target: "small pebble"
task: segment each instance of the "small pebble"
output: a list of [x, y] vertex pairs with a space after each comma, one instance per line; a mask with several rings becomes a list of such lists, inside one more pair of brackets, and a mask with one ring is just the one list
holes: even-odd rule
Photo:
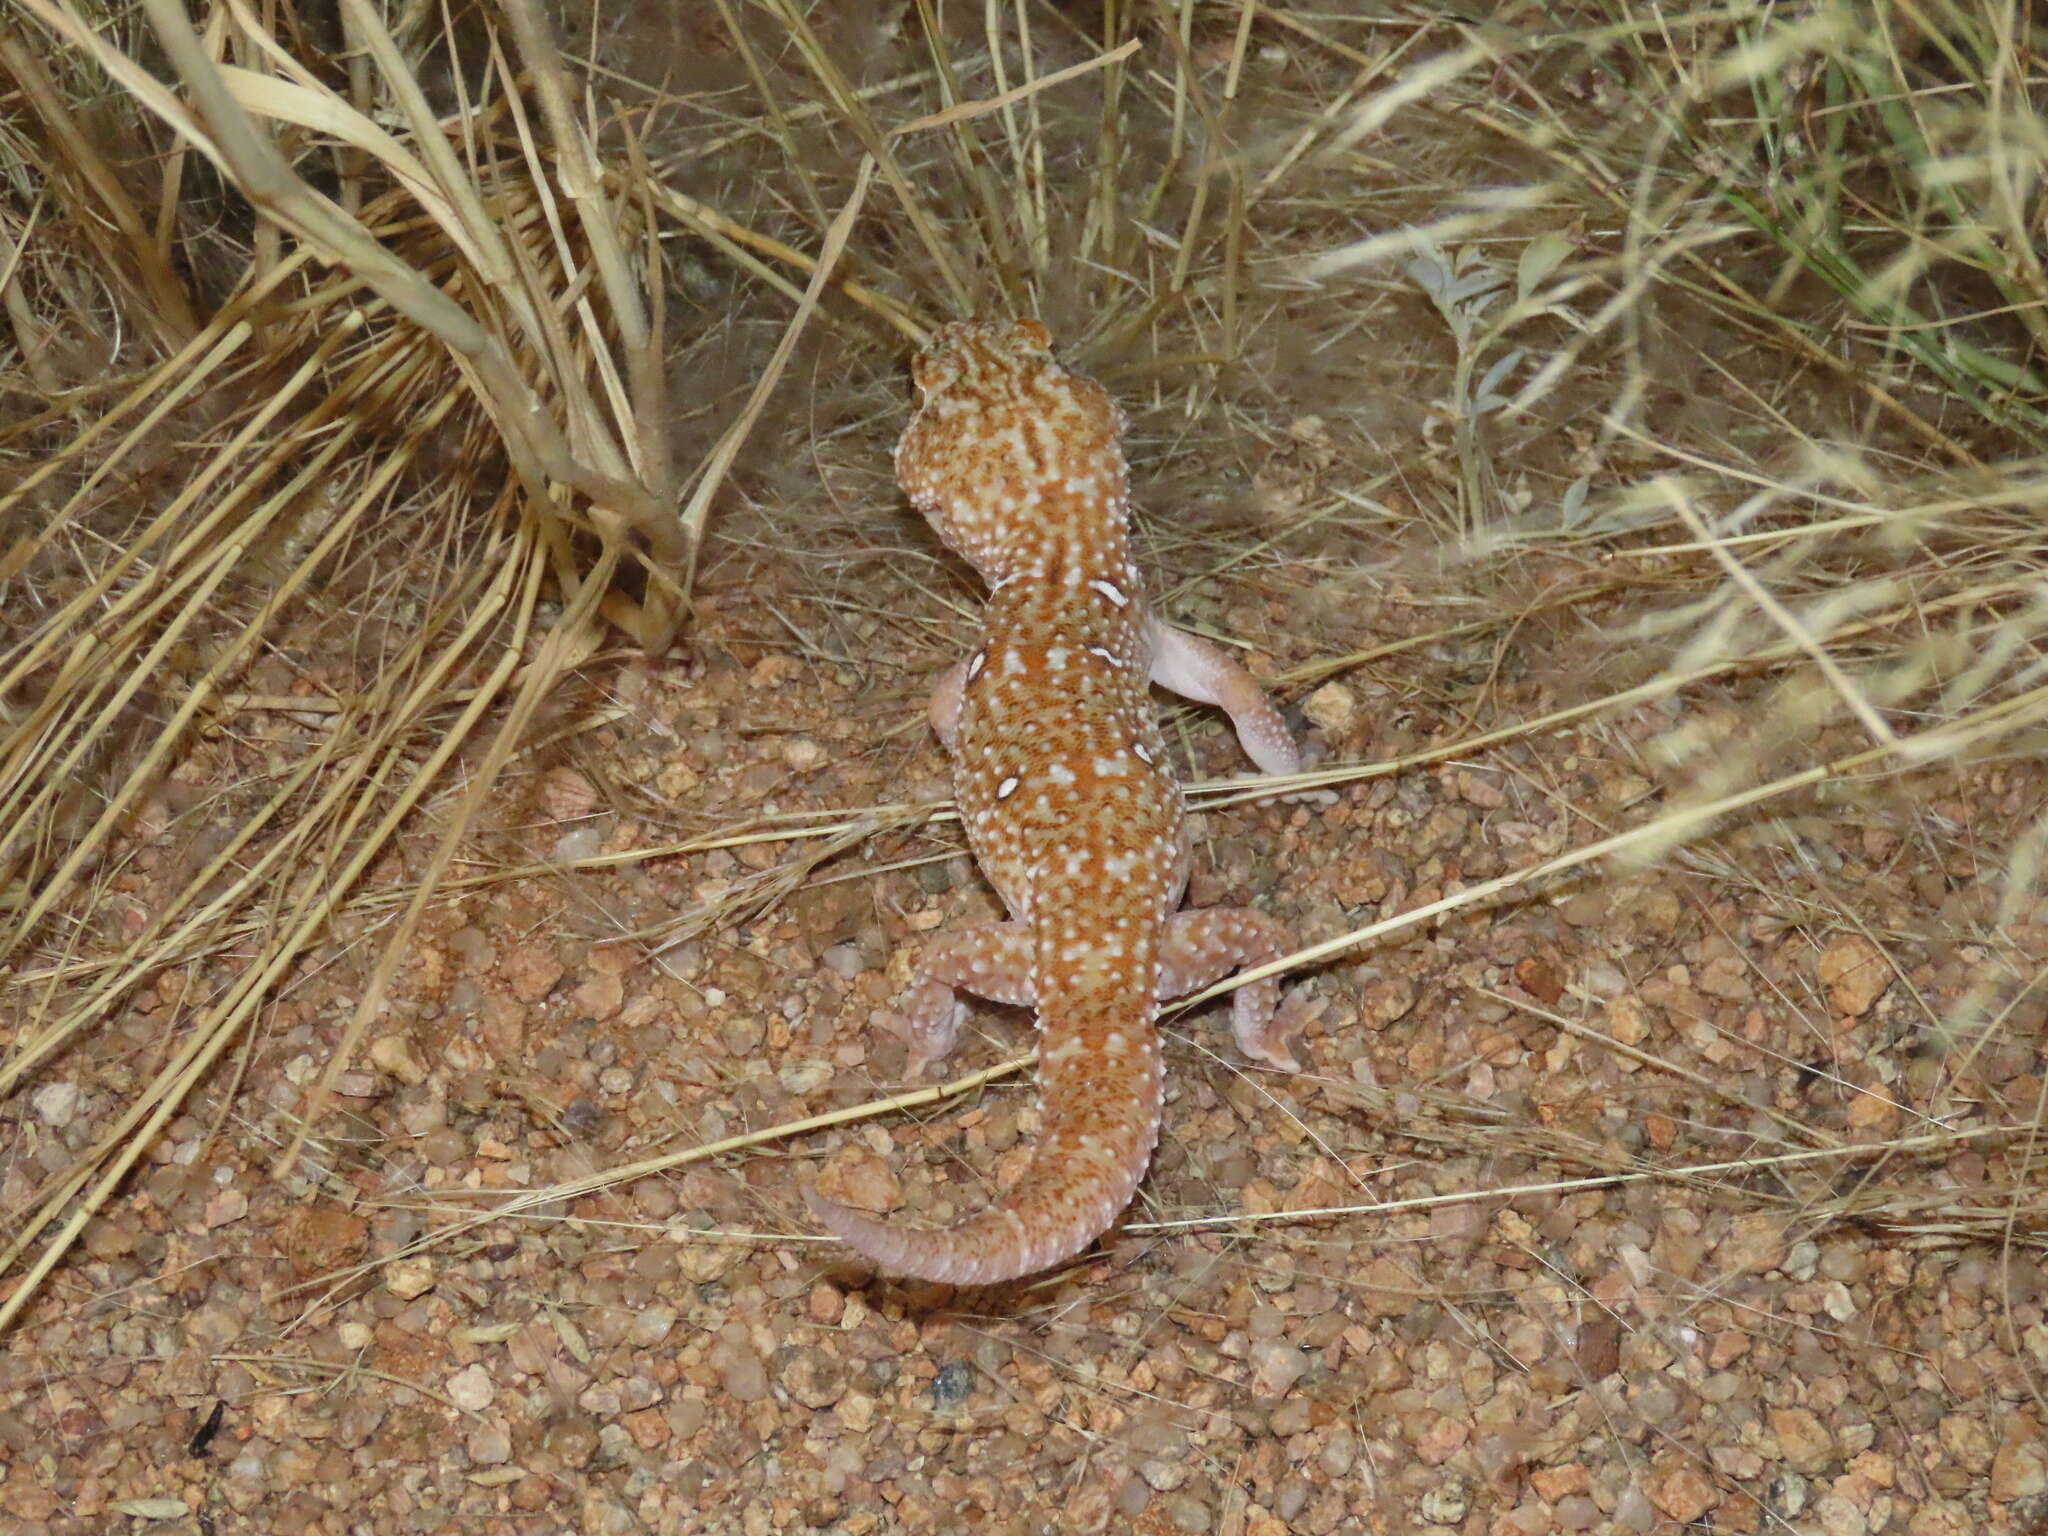
[[61, 1129], [70, 1124], [74, 1117], [82, 1096], [79, 1085], [66, 1081], [58, 1081], [40, 1085], [31, 1096], [31, 1106], [42, 1121], [53, 1128]]
[[512, 1448], [509, 1436], [503, 1427], [495, 1422], [472, 1426], [468, 1436], [467, 1447], [471, 1461], [480, 1466], [495, 1466], [511, 1460]]
[[1324, 1471], [1334, 1479], [1347, 1476], [1355, 1462], [1358, 1442], [1355, 1433], [1346, 1425], [1340, 1424], [1333, 1427], [1318, 1459]]
[[420, 1154], [431, 1166], [450, 1167], [466, 1161], [469, 1155], [469, 1140], [463, 1133], [450, 1127], [442, 1126], [421, 1136], [416, 1144]]
[[1418, 1509], [1419, 1516], [1427, 1523], [1442, 1525], [1454, 1525], [1464, 1520], [1469, 1508], [1469, 1497], [1462, 1483], [1454, 1479], [1448, 1479], [1428, 1490], [1422, 1497]]
[[1623, 1491], [1617, 1501], [1612, 1519], [1614, 1529], [1621, 1532], [1648, 1533], [1657, 1522], [1657, 1513], [1646, 1492], [1639, 1487], [1631, 1486]]
[[1809, 1239], [1803, 1239], [1793, 1243], [1786, 1255], [1781, 1268], [1789, 1278], [1802, 1283], [1812, 1278], [1817, 1267], [1819, 1256], [1818, 1244]]
[[934, 1410], [940, 1412], [952, 1412], [967, 1402], [973, 1390], [975, 1376], [972, 1366], [964, 1360], [951, 1360], [941, 1366], [933, 1379], [931, 1393]]
[[558, 864], [573, 864], [597, 857], [603, 850], [605, 832], [604, 817], [577, 823], [555, 841], [550, 851], [551, 859]]
[[451, 1401], [467, 1412], [478, 1413], [489, 1407], [495, 1397], [495, 1387], [488, 1372], [479, 1364], [473, 1363], [451, 1376], [446, 1383], [446, 1392]]
[[96, 1216], [86, 1227], [83, 1242], [88, 1253], [95, 1259], [106, 1261], [124, 1257], [135, 1250], [137, 1243], [137, 1232], [129, 1223]]
[[202, 1219], [207, 1229], [214, 1229], [240, 1220], [247, 1214], [249, 1207], [247, 1195], [238, 1188], [225, 1188], [217, 1191], [207, 1202]]
[[780, 1363], [780, 1380], [795, 1400], [810, 1409], [824, 1409], [837, 1404], [846, 1391], [849, 1375], [845, 1362], [815, 1346], [801, 1346], [788, 1351]]
[[839, 1074], [830, 1062], [812, 1059], [787, 1063], [777, 1070], [777, 1080], [785, 1090], [794, 1095], [802, 1096], [817, 1092]]
[[712, 1350], [712, 1363], [725, 1390], [740, 1402], [757, 1402], [769, 1397], [770, 1385], [764, 1364], [749, 1345], [722, 1339]]
[[797, 737], [786, 740], [782, 747], [782, 759], [789, 767], [798, 772], [810, 772], [822, 766], [829, 760], [829, 754], [823, 746], [809, 738]]
[[1138, 1476], [1152, 1489], [1161, 1492], [1171, 1492], [1181, 1488], [1193, 1470], [1185, 1461], [1149, 1460], [1137, 1464]]
[[370, 1061], [379, 1071], [409, 1086], [416, 1086], [426, 1080], [427, 1070], [416, 1054], [409, 1039], [403, 1035], [388, 1034], [373, 1039], [369, 1052]]
[[434, 1287], [436, 1279], [433, 1263], [422, 1258], [396, 1260], [385, 1267], [383, 1283], [386, 1289], [399, 1298], [409, 1300], [416, 1298]]
[[621, 1414], [638, 1413], [661, 1401], [662, 1391], [648, 1376], [636, 1375], [621, 1382], [617, 1388]]
[[663, 1304], [645, 1308], [635, 1314], [626, 1335], [627, 1342], [635, 1348], [650, 1348], [661, 1343], [665, 1339], [677, 1320], [679, 1314], [675, 1308]]
[[1568, 1532], [1591, 1531], [1602, 1518], [1599, 1508], [1593, 1499], [1582, 1493], [1561, 1498], [1555, 1506], [1555, 1518], [1560, 1529]]
[[1264, 1397], [1278, 1397], [1289, 1391], [1309, 1369], [1310, 1359], [1301, 1349], [1283, 1340], [1268, 1340], [1255, 1342], [1250, 1351], [1253, 1374], [1252, 1388], [1255, 1394]]
[[808, 1300], [808, 1314], [814, 1322], [827, 1326], [836, 1326], [845, 1312], [846, 1300], [844, 1293], [829, 1282], [821, 1281], [812, 1286]]
[[1281, 1438], [1289, 1438], [1306, 1432], [1312, 1425], [1311, 1406], [1306, 1398], [1297, 1396], [1287, 1399], [1274, 1409], [1269, 1422], [1271, 1434]]
[[1358, 710], [1356, 695], [1341, 683], [1330, 682], [1315, 690], [1303, 703], [1303, 715], [1315, 726], [1334, 736], [1346, 733], [1356, 721]]

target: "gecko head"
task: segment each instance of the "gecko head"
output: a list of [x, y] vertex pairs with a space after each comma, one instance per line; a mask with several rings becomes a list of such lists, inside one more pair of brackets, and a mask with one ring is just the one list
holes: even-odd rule
[[1066, 368], [1052, 356], [1050, 333], [1036, 318], [953, 323], [938, 328], [912, 365], [920, 402], [896, 447], [895, 470], [905, 493], [947, 544], [969, 560], [990, 583], [1061, 563], [1076, 540], [1121, 542], [1127, 503], [1127, 474], [1120, 445], [1122, 415], [1099, 384]]
[[1051, 360], [1051, 332], [1036, 318], [1025, 317], [1006, 322], [977, 321], [953, 322], [940, 326], [912, 361], [912, 376], [922, 401], [945, 390], [964, 374], [975, 375], [1001, 369], [1022, 372], [1042, 367]]

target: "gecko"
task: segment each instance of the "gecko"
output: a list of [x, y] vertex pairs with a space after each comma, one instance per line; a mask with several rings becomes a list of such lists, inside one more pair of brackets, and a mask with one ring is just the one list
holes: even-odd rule
[[[1149, 700], [1150, 682], [1227, 711], [1246, 752], [1266, 773], [1296, 772], [1299, 757], [1288, 725], [1252, 677], [1212, 644], [1168, 625], [1149, 609], [1132, 554], [1122, 413], [1102, 386], [1056, 361], [1046, 326], [1030, 318], [941, 326], [912, 364], [919, 402], [895, 450], [896, 477], [910, 502], [989, 587], [978, 644], [935, 688], [928, 715], [951, 757], [955, 799], [974, 857], [1010, 916], [941, 934], [927, 947], [895, 1025], [910, 1044], [912, 1070], [949, 1050], [961, 1022], [960, 991], [1036, 1009], [1042, 1130], [1027, 1169], [989, 1208], [947, 1229], [907, 1229], [804, 1189], [818, 1222], [889, 1273], [958, 1284], [989, 1284], [1029, 1275], [1078, 1254], [1110, 1227], [1136, 1193], [1162, 1129], [1163, 1063], [1156, 1021], [1160, 1003], [1292, 950], [1286, 927], [1252, 907], [1179, 910], [1191, 858], [1183, 797]], [[1270, 977], [1233, 994], [1233, 1034], [1245, 1055], [1283, 1071], [1299, 1070], [1285, 1038], [1293, 1016]]]

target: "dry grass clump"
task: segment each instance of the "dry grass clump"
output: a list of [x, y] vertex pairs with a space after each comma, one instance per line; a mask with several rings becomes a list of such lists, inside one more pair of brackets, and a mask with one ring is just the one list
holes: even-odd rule
[[[1660, 745], [1673, 802], [1602, 837], [1311, 952], [1331, 957], [1393, 928], [1535, 888], [1603, 857], [1672, 858], [1713, 831], [1894, 780], [1911, 795], [1945, 764], [2037, 751], [2047, 694], [2040, 559], [2044, 448], [2041, 61], [2018, 8], [1985, 0], [1706, 9], [1679, 19], [1619, 1], [1379, 22], [1271, 5], [1108, 7], [1085, 29], [1063, 8], [843, 8], [729, 4], [589, 35], [597, 60], [566, 60], [530, 0], [471, 14], [282, 6], [274, 33], [243, 6], [152, 0], [108, 20], [75, 0], [24, 0], [0, 40], [12, 111], [0, 127], [11, 422], [0, 434], [0, 942], [0, 1099], [97, 1044], [146, 989], [163, 1002], [126, 1110], [81, 1157], [13, 1158], [4, 1327], [198, 1084], [235, 1062], [280, 987], [357, 937], [377, 958], [277, 1175], [318, 1179], [324, 1096], [385, 999], [416, 924], [563, 679], [619, 636], [660, 654], [686, 625], [700, 561], [763, 541], [786, 573], [827, 547], [896, 542], [878, 451], [901, 400], [892, 349], [939, 317], [1037, 310], [1136, 407], [1145, 472], [1214, 484], [1284, 448], [1301, 474], [1255, 481], [1259, 581], [1301, 618], [1337, 623], [1325, 600], [1431, 580], [1450, 620], [1361, 657], [1350, 612], [1303, 685], [1454, 643], [1503, 644], [1537, 612], [1595, 615], [1584, 686], [1545, 719], [1505, 719], [1434, 760], [1715, 688], [1748, 690], [1740, 720], [1683, 718]], [[1887, 1197], [1930, 1234], [2043, 1241], [2040, 1190], [2016, 1181], [1964, 1209], [1927, 1186]], [[865, 464], [870, 506], [803, 526], [763, 500], [783, 465]], [[684, 89], [626, 77], [639, 27], [683, 29], [717, 75]], [[1230, 563], [1199, 512], [1159, 503], [1167, 564], [1181, 575]], [[2019, 840], [1984, 938], [2031, 908], [2046, 821]], [[181, 866], [165, 900], [130, 903], [122, 879], [170, 847]], [[2011, 990], [1991, 989], [1984, 1016], [1941, 1025], [1959, 1059], [1978, 1049]], [[794, 358], [837, 364], [803, 406]], [[1333, 762], [1321, 784], [1415, 766]]]
[[[237, 11], [195, 34], [181, 6], [154, 6], [123, 49], [76, 8], [38, 5], [5, 54], [42, 132], [17, 140], [16, 296], [17, 388], [45, 402], [10, 432], [10, 633], [1, 658], [0, 867], [16, 1024], [0, 1092], [91, 1041], [141, 989], [183, 977], [165, 1050], [127, 1112], [82, 1159], [33, 1175], [5, 1256], [10, 1264], [43, 1245], [3, 1315], [11, 1318], [93, 1210], [307, 954], [425, 805], [444, 834], [424, 879], [411, 886], [348, 1043], [376, 1010], [411, 927], [489, 788], [558, 678], [596, 647], [598, 613], [656, 643], [672, 628], [690, 543], [673, 519], [660, 330], [642, 299], [644, 217], [606, 199], [551, 55], [538, 47], [532, 99], [503, 96], [504, 55], [489, 58], [462, 135], [444, 135], [396, 41], [366, 5], [341, 13], [361, 56], [350, 76], [316, 76]], [[190, 873], [169, 899], [145, 908], [114, 896], [139, 849], [168, 833]], [[177, 73], [189, 97], [161, 85], [130, 54]], [[87, 104], [109, 126], [95, 135], [71, 131]], [[627, 562], [647, 575], [629, 597], [613, 580]], [[552, 158], [541, 151], [528, 107], [553, 130]], [[145, 193], [123, 182], [122, 159], [147, 171]], [[256, 742], [254, 773], [232, 766]]]

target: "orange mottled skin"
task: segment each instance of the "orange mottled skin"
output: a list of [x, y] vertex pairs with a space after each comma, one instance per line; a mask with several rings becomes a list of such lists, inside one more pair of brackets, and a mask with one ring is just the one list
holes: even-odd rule
[[[1100, 385], [1059, 365], [1037, 320], [944, 326], [914, 363], [920, 404], [896, 448], [896, 475], [913, 504], [990, 585], [979, 646], [939, 687], [931, 715], [953, 754], [955, 794], [973, 852], [1011, 917], [942, 936], [930, 948], [901, 1025], [918, 1060], [944, 1053], [958, 1024], [954, 988], [1038, 1008], [1043, 1133], [1029, 1169], [991, 1208], [947, 1230], [898, 1228], [807, 1191], [819, 1221], [887, 1271], [954, 1283], [990, 1283], [1032, 1273], [1078, 1253], [1114, 1222], [1140, 1183], [1160, 1133], [1163, 1063], [1155, 1023], [1159, 1002], [1290, 948], [1281, 926], [1250, 908], [1177, 912], [1189, 866], [1184, 807], [1147, 695], [1150, 680], [1227, 708], [1252, 756], [1272, 772], [1295, 767], [1292, 736], [1254, 682], [1219, 652], [1149, 616], [1131, 553], [1121, 414]], [[1292, 1071], [1270, 981], [1236, 993], [1236, 1034], [1247, 1054]]]

